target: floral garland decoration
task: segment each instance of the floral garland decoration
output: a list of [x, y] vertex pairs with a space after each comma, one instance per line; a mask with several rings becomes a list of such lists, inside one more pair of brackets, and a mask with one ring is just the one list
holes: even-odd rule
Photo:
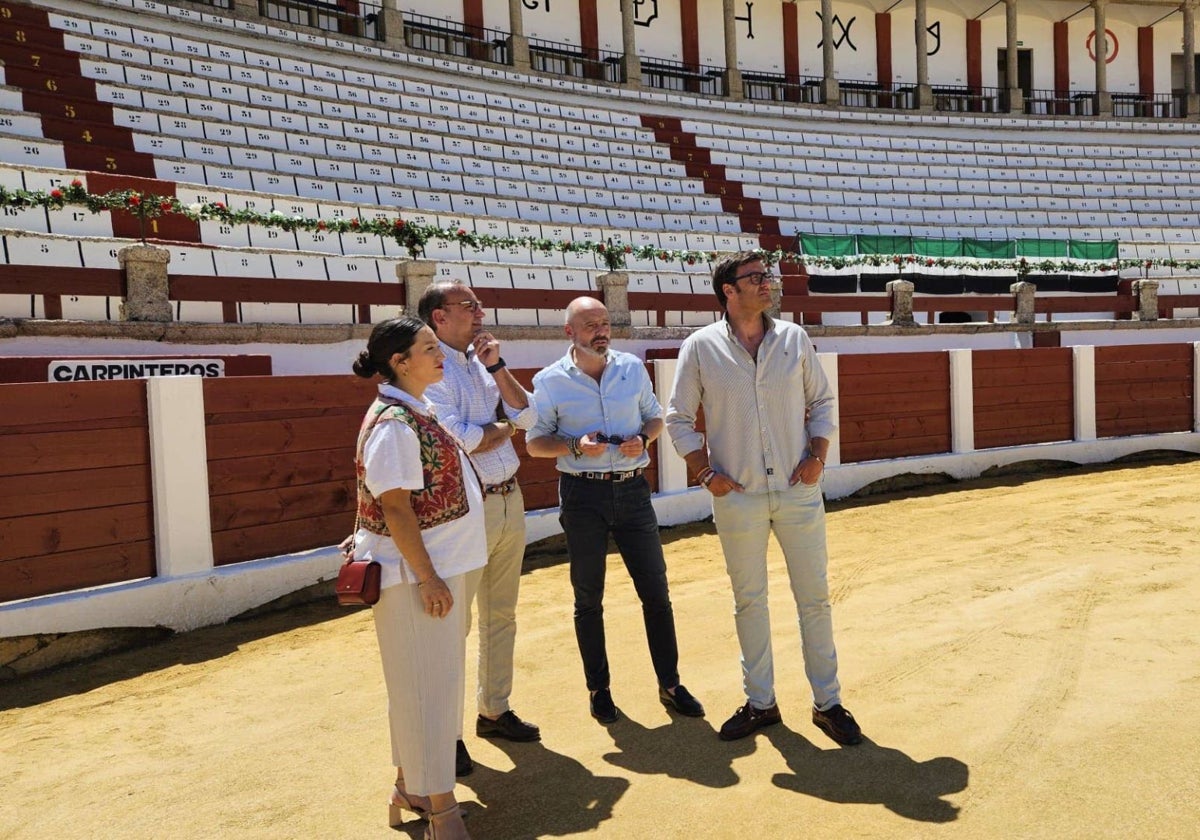
[[[73, 179], [68, 186], [47, 191], [11, 190], [0, 185], [0, 206], [11, 208], [42, 207], [58, 211], [69, 205], [86, 207], [90, 212], [122, 211], [140, 220], [142, 242], [146, 241], [146, 223], [151, 219], [177, 214], [195, 222], [212, 221], [236, 225], [253, 225], [311, 233], [368, 234], [395, 241], [414, 258], [422, 256], [428, 241], [453, 242], [473, 250], [523, 248], [543, 253], [593, 253], [611, 270], [625, 269], [628, 260], [654, 260], [691, 265], [714, 262], [722, 255], [715, 251], [666, 249], [651, 245], [636, 245], [619, 241], [561, 240], [537, 237], [505, 237], [407, 222], [403, 218], [381, 216], [320, 219], [286, 215], [277, 211], [262, 213], [251, 209], [233, 210], [222, 202], [184, 204], [174, 197], [121, 189], [103, 194], [89, 193], [81, 180]], [[1060, 258], [983, 259], [952, 257], [930, 257], [912, 254], [883, 255], [877, 254], [825, 257], [777, 249], [760, 251], [767, 263], [790, 262], [810, 268], [838, 270], [857, 267], [890, 267], [901, 271], [925, 268], [1015, 272], [1020, 280], [1032, 273], [1110, 273], [1133, 268], [1166, 267], [1200, 271], [1200, 260], [1144, 259], [1083, 260]]]

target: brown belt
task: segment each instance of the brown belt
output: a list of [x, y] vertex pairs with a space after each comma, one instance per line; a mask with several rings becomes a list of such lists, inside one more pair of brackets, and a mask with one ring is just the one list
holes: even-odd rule
[[515, 491], [517, 486], [517, 480], [515, 476], [500, 484], [484, 485], [482, 487], [483, 495], [500, 495], [505, 496]]

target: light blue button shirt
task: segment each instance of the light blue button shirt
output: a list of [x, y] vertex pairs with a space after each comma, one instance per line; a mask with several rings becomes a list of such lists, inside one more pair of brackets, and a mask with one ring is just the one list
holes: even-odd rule
[[[639, 434], [646, 422], [661, 416], [662, 410], [643, 362], [634, 355], [609, 349], [606, 365], [599, 383], [576, 366], [570, 352], [535, 375], [533, 381], [538, 420], [527, 434], [529, 440], [548, 436], [575, 437], [598, 432], [626, 438]], [[647, 466], [650, 460], [646, 451], [633, 458], [622, 455], [615, 444], [610, 444], [602, 455], [577, 457], [568, 454], [557, 458], [557, 470], [565, 473], [625, 471]]]

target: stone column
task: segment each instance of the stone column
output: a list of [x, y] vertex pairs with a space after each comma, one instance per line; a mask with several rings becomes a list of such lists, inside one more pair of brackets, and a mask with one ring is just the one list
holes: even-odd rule
[[832, 21], [833, 15], [832, 0], [821, 0], [822, 49], [823, 67], [822, 92], [824, 104], [831, 106], [836, 106], [840, 104], [840, 92], [836, 76]]
[[260, 17], [259, 4], [258, 0], [233, 0], [232, 9], [232, 16], [239, 19], [250, 20], [256, 20]]
[[396, 7], [385, 5], [381, 11], [380, 18], [384, 36], [383, 45], [390, 50], [403, 51], [407, 49], [404, 32], [404, 22], [402, 14]]
[[1005, 0], [1006, 24], [1006, 63], [1007, 89], [1010, 113], [1024, 113], [1023, 92], [1019, 84], [1018, 45], [1018, 32], [1016, 0]]
[[169, 284], [167, 266], [170, 260], [170, 253], [168, 249], [146, 245], [135, 245], [120, 249], [117, 254], [120, 267], [125, 272], [126, 286], [125, 296], [120, 306], [120, 316], [121, 320], [167, 322], [174, 320], [169, 296]]
[[744, 96], [744, 92], [740, 70], [738, 66], [738, 53], [735, 0], [722, 0], [723, 14], [727, 97], [734, 100], [741, 100]]
[[886, 288], [891, 299], [892, 311], [888, 324], [894, 326], [917, 326], [913, 313], [913, 297], [915, 286], [911, 281], [903, 280], [895, 280], [887, 283]]
[[509, 0], [510, 37], [508, 43], [508, 47], [511, 66], [518, 72], [530, 72], [531, 68], [528, 39], [524, 36], [523, 27], [523, 9], [521, 0]]
[[915, 36], [916, 58], [916, 109], [925, 111], [932, 110], [933, 104], [932, 90], [929, 82], [928, 59], [928, 41], [927, 0], [916, 0]]
[[1095, 38], [1093, 42], [1093, 51], [1096, 55], [1095, 68], [1096, 116], [1112, 116], [1112, 100], [1107, 88], [1107, 59], [1106, 12], [1107, 0], [1093, 0]]
[[1184, 116], [1195, 119], [1200, 113], [1200, 98], [1197, 94], [1195, 71], [1195, 15], [1196, 5], [1195, 0], [1190, 0], [1182, 5], [1183, 23], [1183, 41], [1182, 45], [1184, 69], [1184, 101], [1183, 106]]
[[625, 80], [625, 84], [634, 88], [641, 88], [642, 80], [640, 60], [637, 52], [635, 20], [635, 12], [633, 0], [621, 0], [622, 32], [622, 44]]
[[1158, 319], [1158, 301], [1159, 281], [1154, 279], [1133, 280], [1132, 289], [1138, 305], [1137, 311], [1133, 312], [1133, 319], [1140, 321], [1154, 321]]
[[[397, 277], [405, 286], [405, 302], [404, 313], [418, 318], [418, 303], [423, 293], [432, 283], [436, 277], [437, 265], [436, 261], [419, 260], [406, 260], [398, 264], [396, 270]], [[384, 307], [372, 307], [373, 314], [380, 311]]]
[[622, 328], [628, 330], [631, 326], [631, 315], [628, 296], [628, 274], [623, 271], [613, 271], [597, 276], [597, 285], [605, 305], [609, 312], [610, 324], [615, 328]]
[[1021, 281], [1011, 285], [1010, 290], [1014, 297], [1014, 314], [1016, 323], [1022, 325], [1032, 325], [1035, 320], [1035, 303], [1036, 285], [1025, 281]]

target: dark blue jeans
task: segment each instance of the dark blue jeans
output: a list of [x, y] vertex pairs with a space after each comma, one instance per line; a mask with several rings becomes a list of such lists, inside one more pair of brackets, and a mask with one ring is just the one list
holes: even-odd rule
[[560, 522], [566, 536], [574, 598], [574, 623], [588, 689], [593, 691], [610, 687], [603, 617], [603, 603], [608, 537], [611, 532], [641, 602], [644, 622], [652, 662], [660, 687], [671, 688], [678, 684], [678, 650], [663, 553], [649, 486], [644, 475], [622, 482], [583, 479], [567, 474], [560, 475]]

